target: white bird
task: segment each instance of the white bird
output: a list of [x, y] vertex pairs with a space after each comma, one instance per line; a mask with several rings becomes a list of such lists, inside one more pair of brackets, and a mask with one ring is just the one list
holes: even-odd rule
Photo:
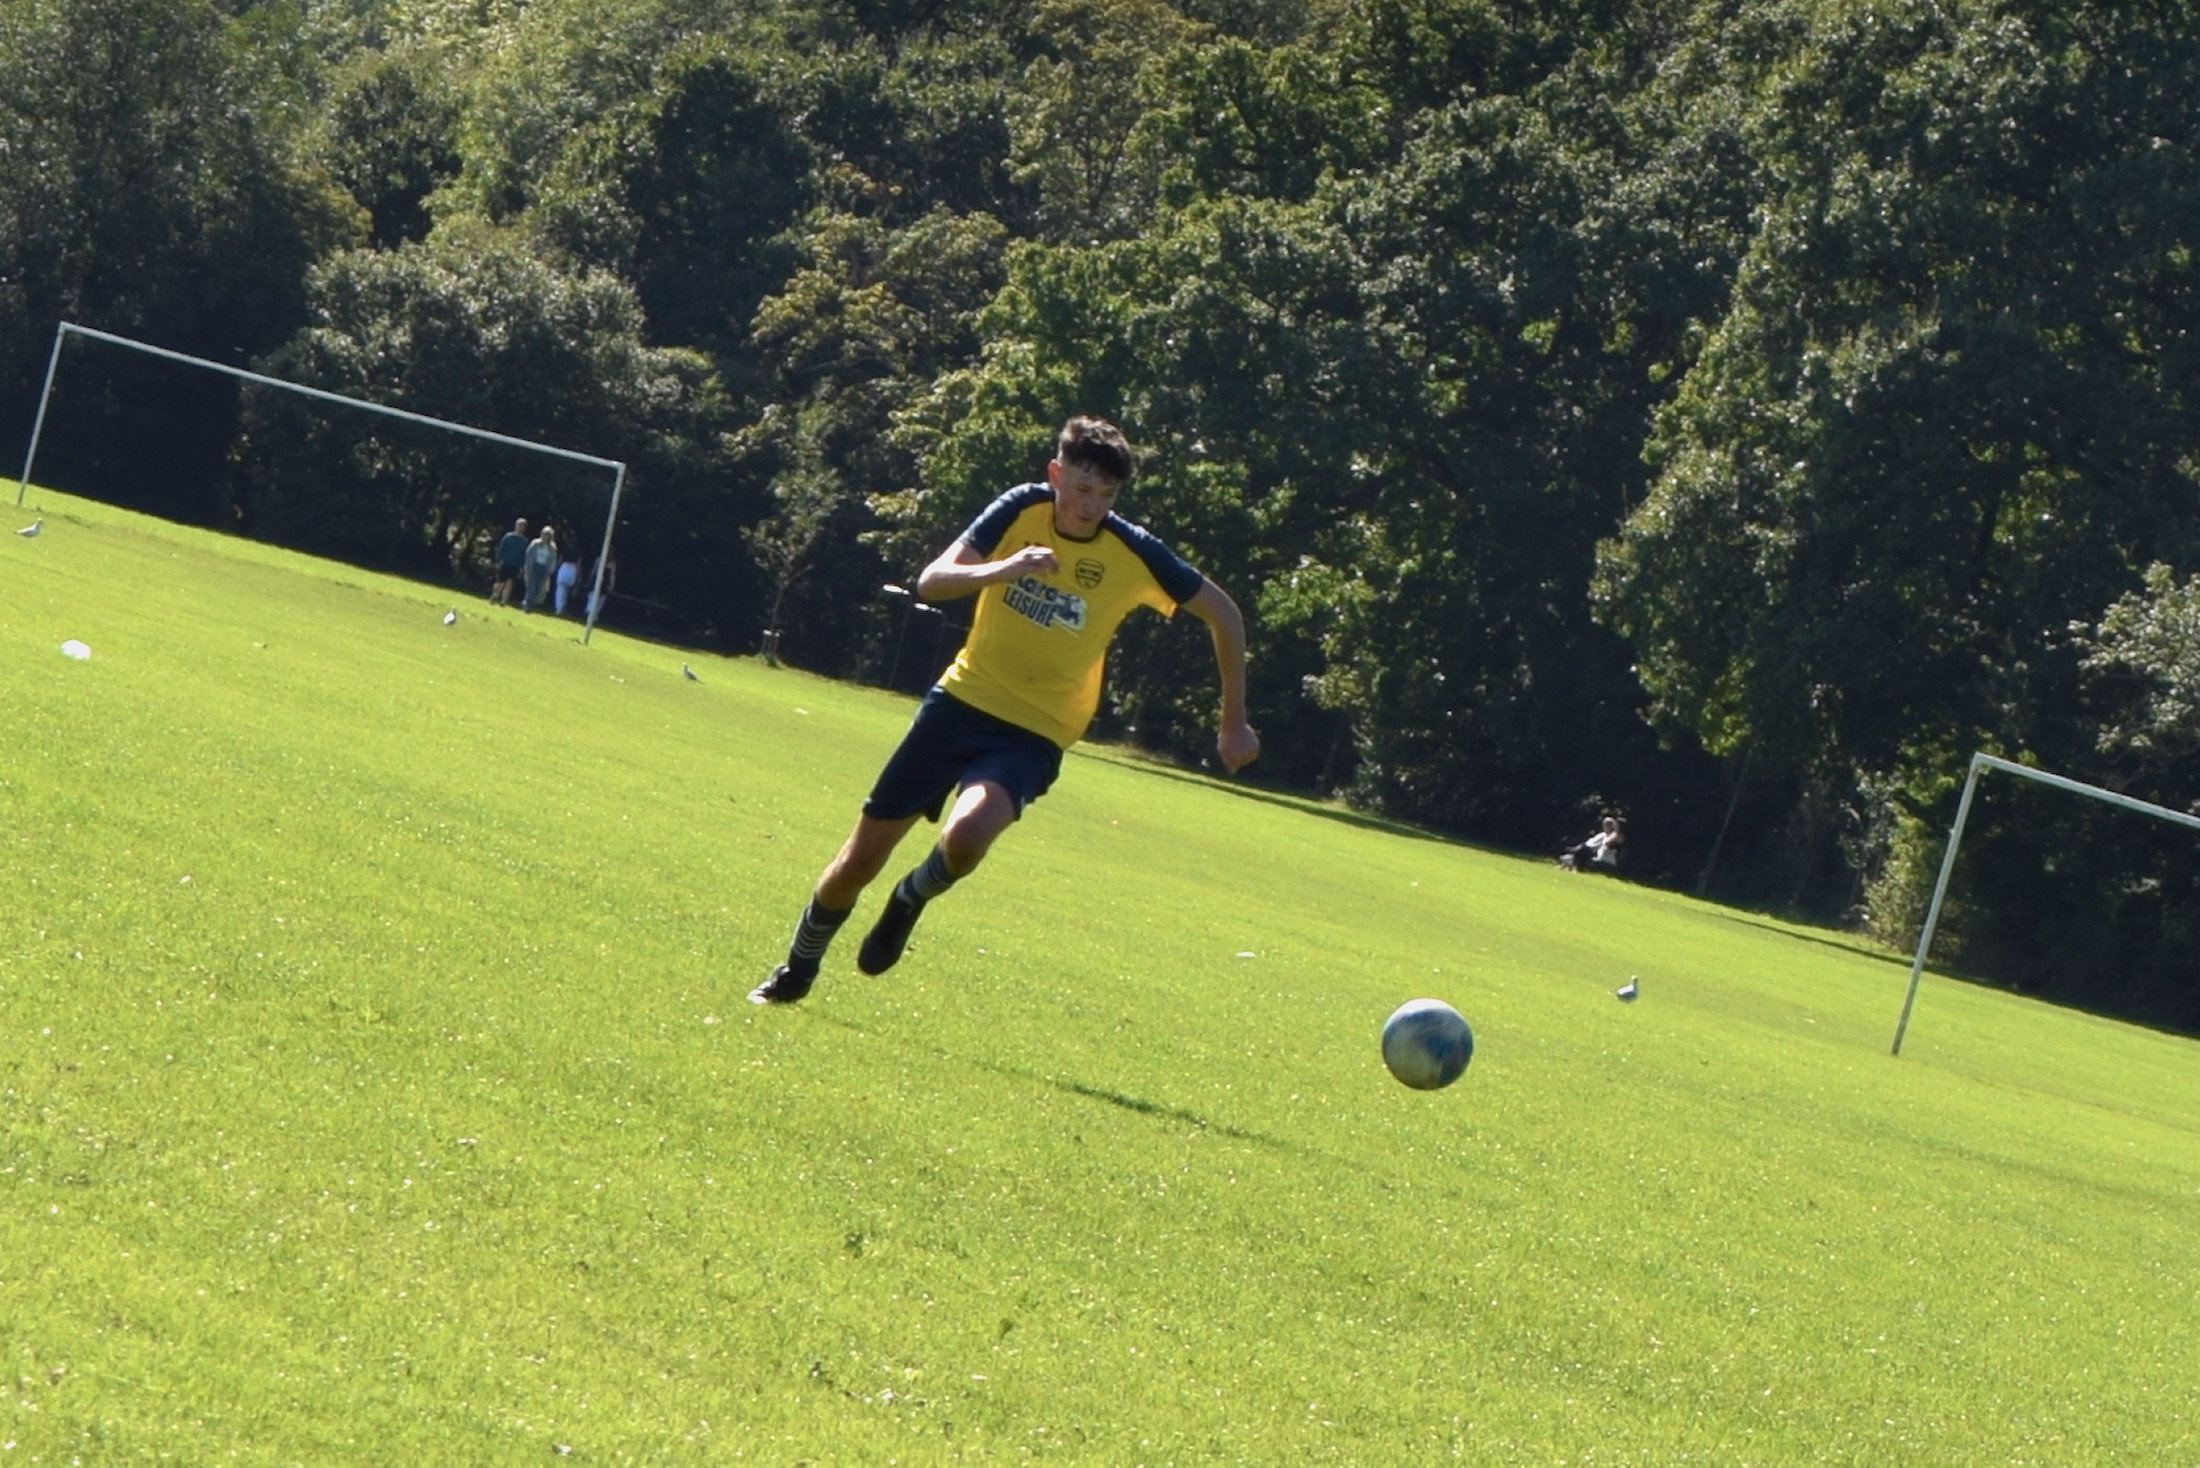
[[683, 662], [681, 666], [684, 677], [689, 681], [700, 681], [698, 676], [689, 665]]
[[458, 618], [455, 608], [448, 611], [442, 620], [444, 625], [449, 626], [455, 624]]
[[19, 529], [16, 533], [20, 536], [28, 538], [37, 536], [41, 533], [43, 521], [41, 516], [30, 525]]
[[1632, 1003], [1639, 995], [1639, 981], [1635, 976], [1631, 976], [1628, 982], [1613, 992], [1615, 997], [1622, 1001]]

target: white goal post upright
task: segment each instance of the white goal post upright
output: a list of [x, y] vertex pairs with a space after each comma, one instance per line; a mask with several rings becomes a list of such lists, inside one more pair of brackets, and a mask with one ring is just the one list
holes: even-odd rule
[[2200, 818], [1986, 754], [1977, 752], [1972, 758], [1947, 847], [1912, 964], [1908, 986], [1889, 1053], [1899, 1056], [1927, 957], [1981, 773], [1989, 769], [1997, 770], [2198, 830]]
[[535, 452], [613, 472], [613, 482], [607, 519], [584, 620], [583, 644], [589, 642], [602, 605], [603, 584], [628, 466], [623, 462], [557, 447], [268, 376], [68, 322], [58, 323], [18, 488], [17, 507], [24, 504], [64, 343], [70, 334], [182, 364], [208, 369], [235, 379], [527, 451]]

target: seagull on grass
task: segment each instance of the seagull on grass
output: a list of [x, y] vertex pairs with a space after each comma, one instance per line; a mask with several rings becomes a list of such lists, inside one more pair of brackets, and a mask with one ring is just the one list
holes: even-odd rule
[[1639, 981], [1637, 977], [1631, 976], [1629, 981], [1614, 991], [1614, 996], [1623, 1002], [1632, 1003], [1639, 995]]
[[687, 663], [683, 662], [681, 667], [684, 678], [689, 681], [699, 682], [700, 680], [698, 676]]
[[446, 615], [442, 620], [444, 625], [448, 626], [454, 625], [458, 618], [458, 614], [454, 608], [447, 611]]
[[27, 538], [35, 537], [41, 534], [43, 521], [41, 516], [30, 525], [20, 528], [16, 533], [20, 536]]

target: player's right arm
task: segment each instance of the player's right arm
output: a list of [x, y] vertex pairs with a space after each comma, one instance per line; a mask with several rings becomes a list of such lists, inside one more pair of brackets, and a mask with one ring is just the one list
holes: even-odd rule
[[1213, 580], [1203, 578], [1199, 591], [1181, 605], [1209, 626], [1222, 688], [1222, 706], [1217, 735], [1217, 751], [1226, 771], [1233, 774], [1260, 754], [1260, 742], [1246, 715], [1246, 638], [1242, 616], [1234, 601]]
[[1028, 545], [1005, 557], [993, 559], [966, 540], [957, 540], [924, 569], [918, 579], [918, 593], [929, 601], [942, 602], [970, 595], [987, 586], [1032, 574], [1045, 575], [1057, 571], [1059, 562], [1051, 548], [1041, 545]]

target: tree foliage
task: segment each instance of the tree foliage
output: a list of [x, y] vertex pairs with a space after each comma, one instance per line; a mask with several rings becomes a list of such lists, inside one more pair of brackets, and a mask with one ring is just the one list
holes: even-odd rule
[[2096, 625], [2075, 628], [2084, 655], [2080, 666], [2100, 683], [2110, 685], [2107, 710], [2099, 725], [2098, 746], [2104, 754], [2136, 756], [2155, 770], [2200, 755], [2200, 575], [2179, 581], [2170, 566], [2157, 562], [2146, 570], [2143, 590], [2126, 593], [2108, 607]]
[[[286, 380], [531, 441], [630, 462], [635, 521], [656, 531], [621, 538], [626, 585], [676, 586], [693, 564], [693, 539], [720, 517], [710, 444], [725, 414], [709, 364], [696, 353], [644, 346], [642, 313], [631, 287], [604, 272], [558, 272], [492, 228], [389, 251], [359, 250], [334, 257], [311, 276], [313, 323], [266, 364]], [[607, 471], [481, 440], [461, 439], [361, 412], [304, 404], [297, 396], [263, 389], [248, 398], [235, 506], [243, 527], [266, 538], [327, 554], [423, 571], [483, 570], [494, 535], [519, 516], [559, 526], [565, 547], [591, 553], [600, 542], [612, 481]]]
[[[64, 319], [233, 363], [279, 344], [301, 319], [306, 271], [319, 251], [355, 238], [357, 220], [324, 179], [297, 163], [286, 78], [269, 70], [248, 29], [203, 0], [23, 0], [0, 9], [0, 365], [0, 418], [27, 431], [55, 325]], [[58, 406], [48, 472], [135, 504], [204, 514], [232, 416], [228, 393], [204, 383], [179, 385], [127, 368], [83, 385]]]

